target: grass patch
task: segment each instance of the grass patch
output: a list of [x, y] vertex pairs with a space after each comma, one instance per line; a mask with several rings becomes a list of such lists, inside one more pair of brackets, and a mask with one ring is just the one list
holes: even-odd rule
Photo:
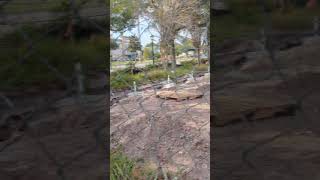
[[195, 72], [208, 72], [208, 65], [206, 64], [200, 64], [199, 66], [195, 66]]
[[160, 180], [160, 178], [155, 178], [157, 173], [156, 174], [157, 169], [155, 165], [150, 163], [146, 163], [143, 159], [138, 160], [136, 159], [131, 159], [127, 157], [123, 152], [118, 149], [111, 152], [110, 161], [110, 180], [134, 180], [149, 179]]
[[[146, 162], [142, 159], [138, 160], [139, 159], [131, 159], [129, 158], [123, 153], [118, 149], [116, 150], [111, 152], [110, 161], [110, 180], [142, 180], [163, 180], [164, 178], [162, 174], [157, 174], [157, 169], [158, 171], [156, 164], [150, 162]], [[167, 175], [169, 179], [173, 179], [179, 177], [181, 172], [174, 173], [172, 172], [167, 172]]]
[[178, 78], [190, 73], [194, 70], [194, 72], [203, 72], [207, 71], [209, 65], [205, 64], [197, 65], [197, 60], [194, 60], [190, 61], [182, 62], [181, 65], [176, 68], [176, 72], [174, 75], [170, 70], [166, 70], [162, 69], [162, 66], [156, 66], [150, 65], [143, 69], [143, 71], [135, 74], [130, 73], [130, 69], [126, 69], [118, 71], [111, 73], [111, 88], [115, 90], [133, 89], [133, 81], [135, 81], [137, 85], [144, 85], [153, 82], [155, 82], [168, 79], [167, 78], [169, 74], [174, 80], [174, 77]]
[[110, 158], [110, 171], [111, 169], [110, 178], [112, 180], [116, 180], [121, 179], [126, 180], [130, 180], [133, 174], [136, 163], [132, 160], [125, 156], [122, 152], [116, 151], [114, 152], [112, 152]]

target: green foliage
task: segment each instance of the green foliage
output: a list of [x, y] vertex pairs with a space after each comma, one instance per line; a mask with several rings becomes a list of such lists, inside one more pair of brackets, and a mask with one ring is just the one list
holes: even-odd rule
[[168, 72], [161, 69], [155, 69], [147, 73], [147, 77], [150, 81], [154, 81], [164, 79], [166, 79], [169, 73]]
[[113, 31], [122, 31], [126, 29], [127, 28], [132, 27], [134, 22], [135, 16], [135, 11], [137, 8], [136, 6], [135, 8], [135, 3], [131, 0], [110, 0], [111, 14], [110, 20], [111, 18], [110, 29]]
[[141, 46], [139, 38], [135, 36], [130, 36], [129, 39], [129, 45], [128, 50], [131, 52], [135, 52], [142, 49], [140, 48], [143, 46]]
[[111, 88], [115, 90], [132, 89], [133, 81], [134, 81], [138, 84], [136, 85], [141, 85], [162, 80], [166, 80], [167, 76], [169, 75], [172, 77], [181, 77], [185, 75], [190, 73], [195, 66], [195, 72], [203, 72], [207, 71], [208, 65], [204, 64], [198, 65], [196, 60], [191, 60], [193, 61], [186, 62], [182, 62], [180, 66], [176, 68], [176, 74], [172, 74], [172, 72], [168, 70], [161, 69], [160, 66], [154, 65], [150, 65], [143, 69], [143, 72], [142, 72], [135, 74], [131, 74], [129, 69], [126, 69], [118, 71], [111, 73]]
[[116, 41], [115, 39], [111, 39], [110, 42], [110, 49], [117, 49], [119, 46]]
[[193, 48], [192, 41], [189, 39], [187, 39], [183, 41], [182, 42], [181, 44], [177, 44], [176, 47], [176, 51], [177, 55], [187, 52], [187, 50]]
[[[154, 51], [159, 51], [160, 50], [160, 46], [156, 43], [154, 41], [153, 45]], [[152, 43], [149, 43], [145, 45], [145, 47], [152, 48]]]
[[114, 151], [116, 152], [112, 152], [110, 157], [110, 171], [111, 169], [110, 178], [112, 180], [120, 180], [118, 179], [124, 180], [128, 180], [132, 179], [132, 174], [135, 166], [135, 162], [132, 160], [131, 160], [124, 155], [120, 152], [118, 151]]
[[110, 169], [111, 171], [110, 176], [110, 180], [152, 180], [150, 179], [156, 180], [160, 180], [164, 178], [161, 176], [157, 176], [157, 171], [155, 166], [150, 163], [146, 163], [143, 159], [138, 160], [134, 160], [127, 157], [125, 154], [118, 150], [111, 152], [110, 161]]
[[195, 66], [195, 71], [198, 72], [207, 72], [208, 70], [208, 65], [204, 64], [200, 64], [200, 65]]
[[159, 59], [161, 56], [160, 52], [156, 52], [154, 53], [155, 59]]
[[143, 52], [143, 56], [145, 60], [152, 59], [152, 52], [151, 48], [145, 47]]

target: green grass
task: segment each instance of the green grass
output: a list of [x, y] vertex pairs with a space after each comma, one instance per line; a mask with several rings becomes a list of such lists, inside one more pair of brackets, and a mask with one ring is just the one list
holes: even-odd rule
[[139, 160], [137, 159], [132, 159], [126, 156], [121, 150], [118, 149], [111, 152], [110, 161], [110, 180], [143, 180], [160, 180], [160, 178], [156, 178], [156, 171], [157, 169], [153, 164], [144, 162], [143, 158]]
[[111, 169], [110, 178], [112, 180], [118, 180], [120, 179], [125, 180], [129, 180], [131, 179], [136, 165], [135, 161], [132, 160], [125, 156], [122, 152], [116, 151], [114, 152], [112, 152], [110, 158], [110, 171]]
[[[121, 150], [118, 149], [111, 152], [110, 161], [110, 180], [160, 180], [164, 179], [163, 175], [161, 174], [157, 174], [157, 170], [158, 170], [155, 164], [150, 162], [146, 162], [142, 159], [132, 159], [126, 156]], [[174, 173], [172, 172], [167, 172], [167, 175], [169, 179], [173, 179], [173, 177], [178, 177], [182, 175], [181, 172]]]
[[127, 69], [122, 70], [111, 73], [111, 88], [115, 90], [132, 89], [133, 84], [134, 80], [138, 86], [167, 79], [168, 75], [174, 79], [174, 77], [181, 77], [192, 72], [193, 68], [195, 73], [200, 72], [206, 72], [208, 68], [208, 65], [204, 64], [198, 65], [196, 60], [192, 60], [194, 61], [182, 62], [180, 66], [176, 68], [176, 73], [174, 74], [169, 70], [165, 70], [160, 66], [161, 67], [153, 66], [151, 65], [145, 68], [142, 72], [135, 74], [131, 74], [129, 70]]
[[[131, 63], [134, 63], [134, 61], [112, 61], [111, 64], [111, 68], [113, 69], [118, 67], [116, 66], [127, 65], [129, 66]], [[136, 60], [136, 65], [143, 64], [152, 64], [153, 62], [152, 60], [148, 59], [149, 60], [137, 61]], [[155, 60], [155, 63], [158, 63], [159, 61], [160, 60]]]
[[[2, 89], [23, 88], [35, 85], [38, 86], [47, 86], [53, 83], [63, 85], [63, 81], [60, 80], [54, 72], [49, 69], [47, 65], [43, 64], [41, 60], [46, 60], [63, 75], [68, 78], [71, 78], [74, 72], [74, 66], [76, 62], [80, 62], [83, 66], [85, 72], [90, 69], [98, 69], [102, 70], [106, 69], [106, 63], [105, 63], [107, 43], [104, 36], [97, 36], [91, 40], [87, 39], [81, 39], [74, 42], [55, 37], [47, 37], [39, 41], [35, 41], [34, 50], [31, 50], [26, 42], [19, 35], [15, 34], [8, 35], [5, 40], [8, 43], [5, 48], [0, 48], [0, 85]], [[31, 34], [32, 39], [38, 39], [37, 35]], [[33, 51], [28, 57], [24, 58], [26, 55]], [[23, 63], [18, 62], [23, 58]], [[10, 67], [7, 69], [4, 67]]]

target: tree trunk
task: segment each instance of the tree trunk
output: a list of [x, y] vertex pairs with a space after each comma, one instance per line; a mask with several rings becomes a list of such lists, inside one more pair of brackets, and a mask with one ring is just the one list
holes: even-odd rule
[[171, 41], [171, 45], [172, 59], [172, 70], [175, 71], [176, 69], [176, 55], [175, 48], [175, 44], [174, 40]]
[[198, 64], [200, 65], [201, 64], [200, 53], [200, 47], [198, 47], [197, 50], [197, 54]]
[[166, 46], [166, 42], [165, 44], [162, 40], [160, 43], [160, 59], [162, 62], [163, 67], [166, 71], [168, 65], [168, 61], [167, 56], [168, 52], [167, 54], [168, 51]]

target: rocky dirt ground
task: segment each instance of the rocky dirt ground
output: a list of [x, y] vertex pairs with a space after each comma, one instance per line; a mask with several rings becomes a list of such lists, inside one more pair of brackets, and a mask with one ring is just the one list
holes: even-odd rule
[[[319, 112], [320, 98], [319, 94], [320, 66], [320, 38], [303, 38], [300, 43], [277, 50], [275, 63], [268, 57], [268, 53], [261, 51], [254, 53], [247, 52], [253, 49], [259, 50], [260, 46], [254, 41], [245, 41], [233, 42], [224, 49], [241, 52], [236, 55], [226, 55], [216, 61], [216, 70], [211, 76], [214, 82], [213, 89], [213, 112], [211, 122], [209, 121], [210, 101], [209, 78], [205, 76], [198, 77], [195, 83], [189, 84], [185, 82], [178, 83], [178, 90], [166, 89], [172, 93], [159, 94], [163, 89], [149, 87], [135, 96], [124, 97], [114, 102], [111, 107], [111, 137], [112, 149], [121, 143], [127, 155], [158, 165], [171, 172], [179, 172], [184, 175], [181, 179], [209, 179], [209, 147], [213, 148], [214, 163], [211, 165], [214, 179], [247, 180], [265, 179], [282, 180], [318, 180], [320, 176], [318, 169], [320, 162]], [[102, 87], [94, 86], [91, 93], [79, 101], [60, 92], [53, 92], [37, 96], [29, 94], [14, 101], [16, 107], [11, 110], [4, 110], [5, 105], [1, 104], [0, 145], [0, 179], [12, 180], [35, 179], [77, 179], [82, 180], [105, 179], [105, 147], [107, 107]], [[209, 138], [210, 124], [215, 125], [212, 129], [214, 136], [211, 143]], [[54, 101], [50, 98], [61, 93], [61, 97]], [[105, 81], [99, 78], [93, 84]], [[169, 99], [163, 99], [166, 95]]]
[[320, 64], [319, 60], [320, 54], [320, 39], [316, 37], [299, 39], [291, 38], [295, 43], [291, 47], [289, 37], [286, 42], [278, 40], [278, 46], [275, 46], [275, 59], [272, 60], [267, 52], [263, 50], [257, 41], [241, 41], [226, 43], [224, 49], [228, 52], [239, 52], [232, 55], [226, 55], [216, 59], [215, 73], [213, 75], [214, 86], [213, 105], [214, 110], [213, 119], [213, 140], [212, 144], [214, 161], [212, 165], [213, 171], [213, 179], [218, 180], [254, 180], [261, 179], [284, 180], [297, 180], [304, 179], [315, 180], [320, 178], [320, 174], [318, 170], [320, 166], [320, 138], [319, 134], [320, 124], [318, 120], [320, 103], [319, 85], [320, 79]]
[[131, 158], [142, 159], [146, 164], [150, 164], [154, 167], [161, 167], [167, 172], [176, 174], [181, 179], [188, 179], [192, 180], [201, 179], [210, 179], [209, 171], [210, 167], [209, 163], [210, 128], [210, 93], [209, 76], [197, 77], [194, 81], [178, 83], [175, 87], [164, 89], [163, 87], [155, 88], [151, 87], [128, 97], [122, 99], [111, 106], [111, 147], [113, 149], [121, 145], [125, 153]]
[[91, 85], [89, 94], [80, 99], [74, 96], [70, 96], [61, 90], [52, 90], [45, 91], [34, 88], [20, 92], [9, 92], [4, 94], [10, 97], [15, 106], [11, 109], [7, 108], [3, 101], [0, 102], [0, 179], [7, 180], [23, 180], [36, 179], [57, 180], [68, 179], [91, 180], [103, 180], [106, 176], [106, 155], [105, 151], [107, 147], [105, 142], [107, 135], [107, 121], [108, 117], [105, 85], [106, 79], [105, 74], [103, 77], [91, 79], [94, 86]]

